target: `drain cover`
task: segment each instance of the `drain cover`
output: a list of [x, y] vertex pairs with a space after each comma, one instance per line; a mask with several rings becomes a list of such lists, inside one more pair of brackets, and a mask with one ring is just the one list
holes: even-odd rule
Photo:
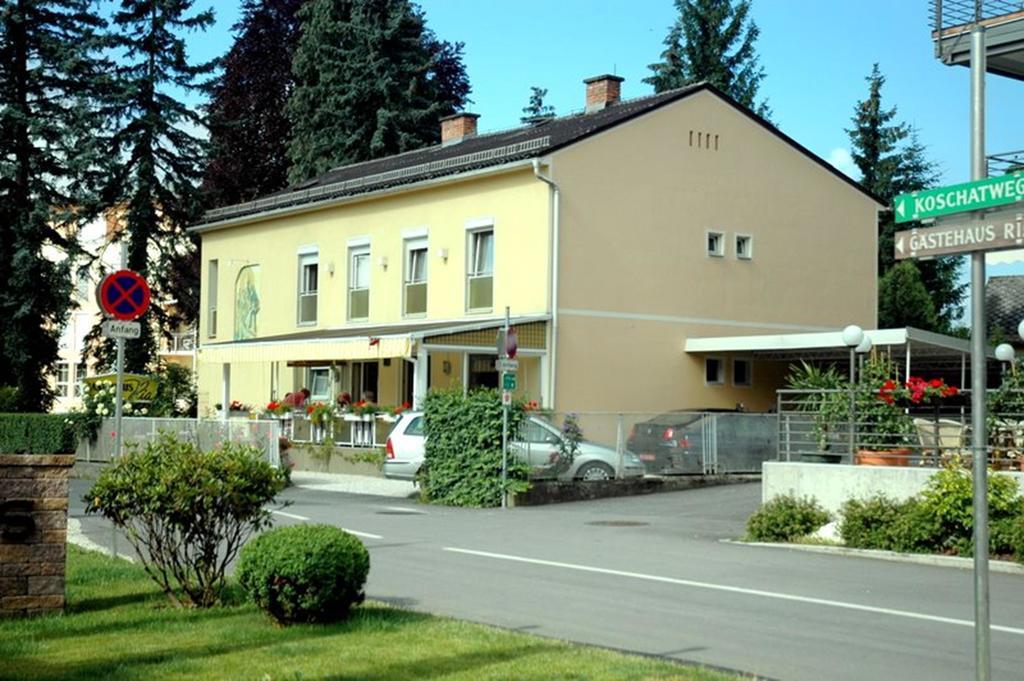
[[376, 511], [376, 514], [387, 515], [424, 515], [423, 511], [405, 510], [396, 510], [382, 510]]
[[585, 524], [595, 526], [620, 527], [631, 527], [646, 526], [650, 523], [636, 521], [620, 520], [605, 520], [603, 521], [593, 521]]

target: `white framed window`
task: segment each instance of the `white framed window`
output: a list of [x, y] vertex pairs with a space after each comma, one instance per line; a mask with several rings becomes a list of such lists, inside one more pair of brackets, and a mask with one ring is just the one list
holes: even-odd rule
[[491, 228], [479, 229], [468, 232], [469, 245], [468, 250], [467, 279], [467, 309], [473, 311], [481, 311], [493, 309], [493, 272], [494, 250], [494, 230]]
[[426, 313], [427, 299], [428, 244], [426, 238], [405, 240], [405, 250], [404, 295], [403, 311], [404, 315], [410, 316], [422, 315]]
[[308, 382], [311, 401], [331, 402], [330, 367], [312, 367], [308, 369]]
[[301, 325], [312, 325], [317, 323], [318, 309], [318, 252], [300, 253], [298, 260], [298, 280], [297, 323]]
[[735, 254], [738, 259], [749, 260], [753, 258], [753, 236], [747, 235], [737, 234], [735, 238]]
[[76, 365], [74, 384], [74, 397], [82, 397], [84, 394], [85, 380], [87, 376], [87, 365], [84, 361]]
[[209, 338], [215, 338], [217, 334], [217, 309], [219, 262], [215, 259], [208, 261], [207, 294], [207, 333]]
[[724, 384], [724, 361], [720, 358], [705, 358], [705, 385], [720, 385]]
[[725, 233], [716, 231], [706, 231], [706, 247], [708, 256], [717, 257], [724, 257]]
[[371, 265], [369, 245], [349, 248], [349, 280], [348, 303], [348, 320], [363, 320], [369, 318], [370, 270]]
[[752, 361], [745, 359], [733, 359], [732, 381], [734, 386], [752, 386]]
[[56, 369], [56, 393], [58, 397], [68, 397], [70, 394], [70, 363], [67, 361], [58, 361]]

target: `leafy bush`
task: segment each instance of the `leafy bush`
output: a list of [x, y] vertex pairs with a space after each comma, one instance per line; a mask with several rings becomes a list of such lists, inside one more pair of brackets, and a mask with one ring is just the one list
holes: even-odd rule
[[856, 548], [888, 550], [904, 552], [931, 551], [938, 535], [937, 525], [915, 497], [901, 502], [879, 495], [866, 500], [851, 499], [842, 505], [839, 534], [845, 545]]
[[904, 504], [884, 496], [879, 495], [867, 500], [851, 499], [845, 502], [841, 509], [841, 520], [838, 528], [839, 534], [845, 545], [856, 548], [891, 549], [894, 544], [893, 531], [901, 515], [905, 512]]
[[1009, 539], [1013, 554], [1018, 562], [1024, 563], [1024, 514], [1020, 514], [1007, 525], [1006, 532]]
[[74, 453], [77, 447], [77, 440], [74, 428], [65, 415], [59, 414], [1, 413], [0, 418], [0, 453], [12, 454], [63, 454]]
[[17, 412], [19, 405], [19, 392], [17, 387], [13, 386], [0, 386], [0, 414]]
[[[937, 540], [934, 550], [953, 553], [964, 556], [973, 555], [973, 476], [959, 461], [955, 460], [930, 477], [925, 489], [920, 495], [922, 512], [934, 521]], [[995, 525], [1001, 521], [1024, 513], [1024, 502], [1015, 481], [1007, 475], [989, 474], [988, 479], [988, 499], [990, 524]]]
[[[426, 439], [425, 458], [417, 477], [425, 498], [431, 502], [459, 506], [491, 507], [500, 505], [502, 496], [501, 479], [502, 445], [502, 406], [496, 390], [478, 390], [463, 396], [462, 390], [429, 392], [424, 402], [424, 432]], [[521, 492], [528, 489], [529, 466], [510, 455], [507, 460], [508, 492]], [[522, 405], [517, 404], [509, 411], [509, 442], [517, 437], [523, 414]]]
[[766, 503], [748, 519], [747, 528], [749, 538], [756, 541], [777, 542], [791, 541], [810, 534], [829, 522], [830, 516], [813, 497], [799, 498], [793, 495], [784, 495], [775, 498]]
[[296, 622], [332, 622], [346, 617], [351, 607], [362, 602], [364, 597], [363, 589], [369, 570], [369, 553], [358, 539], [339, 528], [326, 525], [300, 525], [274, 529], [257, 537], [242, 549], [236, 574], [239, 582], [256, 604], [281, 624]]
[[226, 569], [251, 533], [269, 526], [269, 512], [263, 508], [284, 488], [285, 474], [267, 463], [255, 447], [228, 442], [206, 453], [192, 443], [163, 432], [141, 448], [129, 444], [127, 453], [103, 471], [84, 498], [88, 512], [98, 512], [124, 531], [145, 569], [175, 605], [211, 606], [218, 601], [223, 590]]

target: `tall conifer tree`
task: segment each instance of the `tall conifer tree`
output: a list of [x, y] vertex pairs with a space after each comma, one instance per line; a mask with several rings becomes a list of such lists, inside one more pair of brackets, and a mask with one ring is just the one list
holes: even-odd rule
[[424, 146], [439, 141], [439, 119], [461, 108], [468, 100], [469, 84], [462, 61], [462, 44], [440, 41], [426, 26], [422, 11], [409, 0], [308, 0], [300, 11], [303, 31], [292, 63], [297, 84], [287, 107], [293, 126], [289, 154], [292, 164], [288, 179], [295, 184], [337, 166], [385, 156]]
[[[198, 187], [206, 144], [193, 131], [205, 124], [198, 112], [175, 97], [174, 89], [197, 89], [204, 86], [200, 79], [214, 69], [214, 63], [194, 64], [188, 60], [183, 33], [203, 30], [213, 22], [212, 11], [192, 12], [193, 0], [121, 0], [113, 19], [116, 29], [113, 43], [124, 52], [116, 72], [116, 91], [111, 108], [116, 128], [112, 138], [112, 156], [120, 159], [107, 198], [123, 209], [127, 244], [127, 267], [146, 276], [160, 299], [174, 298], [182, 321], [190, 321], [196, 312], [198, 283], [195, 275], [195, 245], [182, 230], [196, 217], [199, 206]], [[147, 320], [155, 314], [163, 329], [180, 319], [166, 319], [164, 309], [156, 304], [141, 320], [146, 331], [142, 338], [126, 345], [126, 367], [132, 371], [146, 371], [155, 359], [157, 341]]]
[[674, 0], [678, 15], [676, 22], [670, 27], [660, 61], [648, 67], [654, 73], [643, 81], [652, 85], [657, 93], [703, 81], [711, 83], [740, 103], [767, 117], [770, 113], [766, 103], [757, 101], [758, 88], [765, 75], [764, 69], [760, 66], [755, 47], [759, 29], [750, 17], [750, 0], [693, 0]]
[[242, 202], [286, 187], [288, 169], [287, 144], [291, 134], [291, 125], [285, 113], [285, 106], [293, 88], [292, 59], [299, 35], [300, 25], [297, 14], [304, 0], [244, 0], [242, 7], [242, 17], [234, 28], [238, 36], [222, 62], [223, 71], [213, 84], [208, 112], [211, 152], [203, 183], [204, 205], [214, 207]]
[[7, 0], [0, 2], [0, 282], [4, 283], [0, 295], [0, 385], [16, 385], [22, 410], [48, 410], [53, 397], [46, 378], [54, 369], [58, 354], [57, 339], [71, 305], [71, 272], [80, 254], [75, 228], [94, 214], [97, 203], [91, 189], [97, 173], [99, 155], [91, 137], [98, 123], [92, 103], [100, 87], [101, 64], [96, 55], [101, 43], [98, 33], [104, 25], [87, 0]]
[[[898, 194], [925, 189], [935, 184], [939, 178], [934, 164], [927, 159], [924, 148], [913, 128], [897, 120], [897, 107], [885, 108], [882, 95], [885, 78], [876, 63], [867, 79], [869, 96], [856, 104], [852, 128], [847, 130], [851, 143], [853, 160], [860, 172], [862, 186], [887, 204]], [[901, 307], [885, 299], [879, 301], [879, 326], [883, 328], [916, 325], [933, 318], [937, 321], [928, 330], [950, 331], [961, 314], [964, 288], [958, 281], [959, 260], [955, 258], [941, 258], [930, 261], [909, 263], [920, 272], [920, 281], [932, 298], [936, 315], [922, 315], [913, 309], [900, 312]], [[882, 212], [879, 217], [878, 231], [879, 237], [878, 268], [880, 277], [884, 277], [894, 266], [894, 234], [896, 229], [892, 212]], [[895, 295], [895, 283], [910, 281], [905, 272], [900, 277], [884, 279], [886, 285], [879, 288], [879, 297]]]

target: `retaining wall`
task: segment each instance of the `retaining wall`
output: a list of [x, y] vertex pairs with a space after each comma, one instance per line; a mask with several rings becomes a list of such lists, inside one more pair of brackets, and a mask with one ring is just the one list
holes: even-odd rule
[[[762, 489], [762, 501], [766, 502], [778, 496], [789, 494], [815, 497], [829, 512], [837, 512], [845, 501], [852, 498], [865, 499], [880, 494], [900, 501], [920, 493], [924, 488], [929, 478], [937, 471], [933, 468], [876, 466], [782, 462], [767, 462], [763, 464]], [[1000, 472], [999, 475], [1008, 475], [1016, 479], [1024, 492], [1024, 472]]]

